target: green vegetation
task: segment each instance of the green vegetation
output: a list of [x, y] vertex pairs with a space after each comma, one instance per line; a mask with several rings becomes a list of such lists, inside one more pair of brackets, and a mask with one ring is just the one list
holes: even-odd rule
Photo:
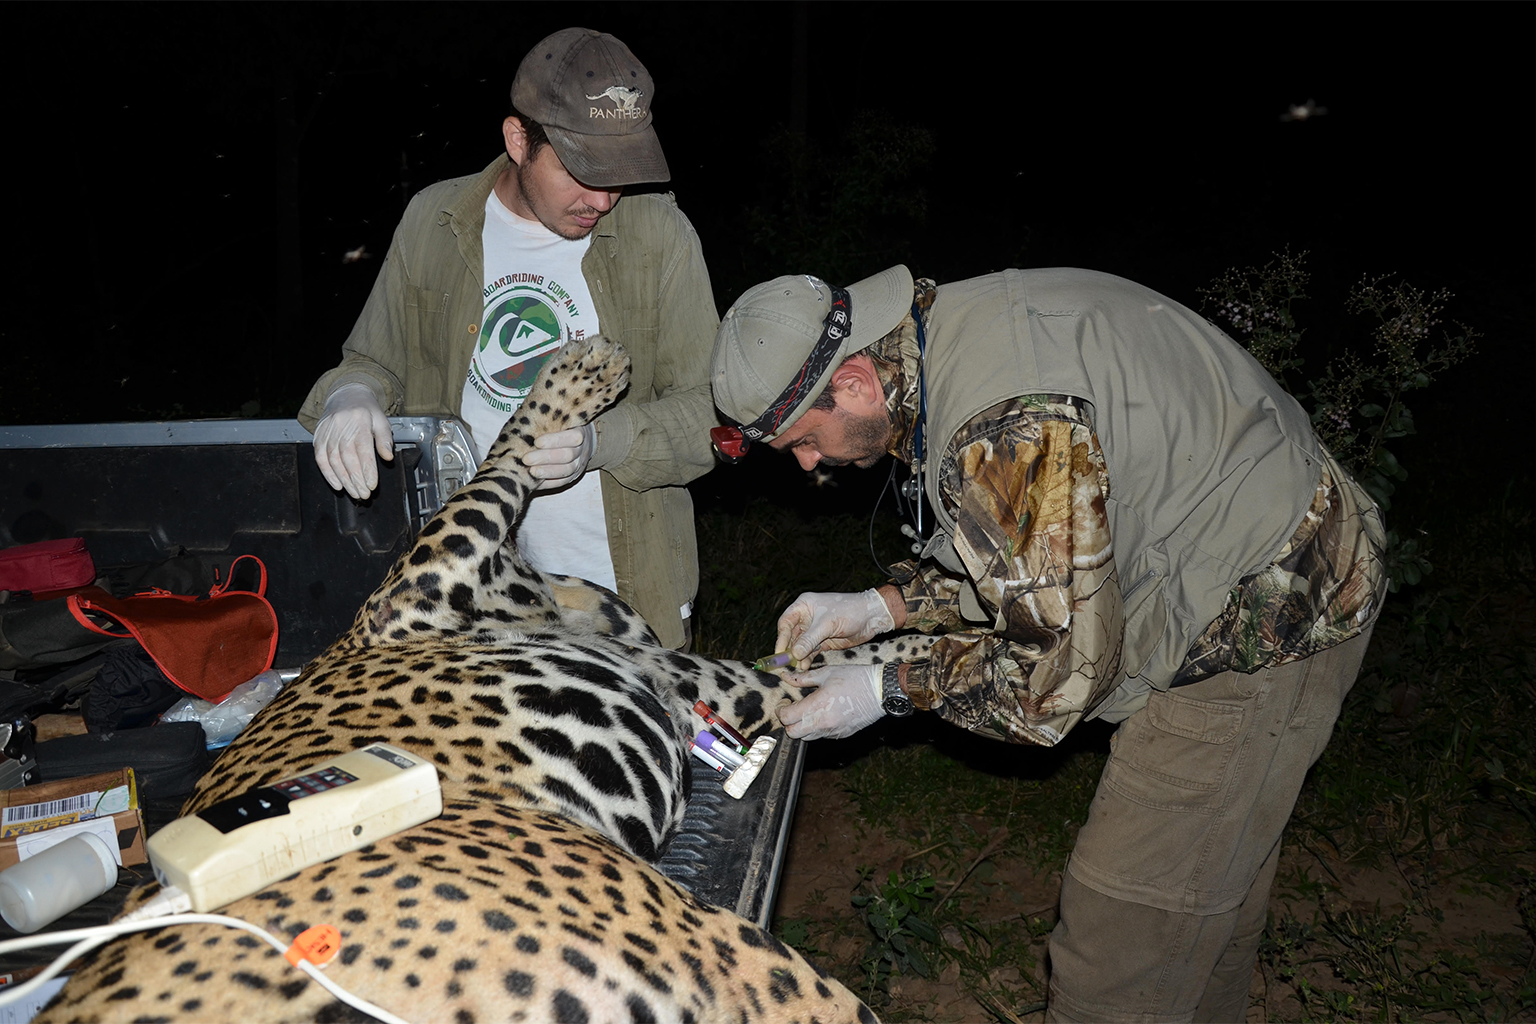
[[[1478, 333], [1458, 322], [1451, 331], [1443, 327], [1444, 310], [1452, 295], [1445, 290], [1429, 293], [1387, 275], [1364, 278], [1351, 289], [1345, 304], [1346, 311], [1372, 319], [1369, 351], [1351, 346], [1327, 363], [1319, 375], [1302, 381], [1293, 380], [1306, 361], [1300, 353], [1303, 331], [1297, 326], [1293, 305], [1307, 296], [1306, 252], [1294, 256], [1287, 250], [1262, 267], [1231, 268], [1200, 293], [1207, 299], [1205, 313], [1223, 324], [1307, 409], [1318, 436], [1387, 513], [1399, 483], [1408, 480], [1408, 472], [1386, 443], [1415, 434], [1415, 421], [1406, 396], [1430, 386], [1435, 378], [1473, 354]], [[1431, 568], [1417, 539], [1399, 536], [1396, 530], [1389, 532], [1387, 550], [1392, 592], [1418, 582]]]
[[[1260, 958], [1267, 1020], [1465, 1021], [1536, 1020], [1536, 735], [1528, 725], [1536, 697], [1536, 587], [1530, 479], [1477, 465], [1464, 451], [1469, 439], [1446, 431], [1416, 438], [1404, 398], [1470, 352], [1471, 331], [1434, 332], [1447, 296], [1367, 279], [1349, 301], [1374, 321], [1370, 357], [1339, 357], [1308, 383], [1301, 379], [1293, 303], [1307, 284], [1300, 259], [1283, 256], [1268, 268], [1234, 272], [1213, 288], [1251, 302], [1269, 333], [1237, 330], [1321, 421], [1333, 422], [1335, 450], [1393, 487], [1391, 523], [1417, 544], [1393, 567], [1403, 588], [1388, 602], [1359, 680], [1345, 705], [1332, 742], [1308, 779], [1289, 829]], [[1055, 885], [1090, 802], [1107, 750], [1108, 729], [1089, 724], [1054, 749], [1022, 749], [977, 739], [921, 715], [888, 721], [855, 738], [812, 746], [810, 767], [848, 799], [847, 839], [825, 840], [812, 859], [831, 860], [879, 850], [848, 889], [820, 891], [775, 930], [854, 988], [887, 1020], [1037, 1020], [1044, 1003], [1044, 941], [1055, 921]], [[848, 513], [816, 517], [760, 500], [741, 510], [706, 510], [699, 520], [706, 581], [701, 595], [699, 649], [718, 656], [753, 659], [770, 649], [777, 612], [802, 589], [860, 589], [880, 581], [866, 552], [868, 519]], [[889, 512], [880, 515], [876, 545], [887, 556], [901, 545]], [[1431, 577], [1402, 571], [1432, 554], [1438, 567]]]
[[931, 972], [930, 962], [921, 949], [939, 947], [942, 938], [927, 917], [928, 904], [934, 897], [934, 878], [926, 871], [902, 877], [892, 870], [885, 884], [873, 887], [873, 891], [854, 894], [850, 901], [863, 915], [873, 936], [860, 962], [866, 971], [868, 990], [874, 990], [893, 973], [908, 973], [927, 978]]

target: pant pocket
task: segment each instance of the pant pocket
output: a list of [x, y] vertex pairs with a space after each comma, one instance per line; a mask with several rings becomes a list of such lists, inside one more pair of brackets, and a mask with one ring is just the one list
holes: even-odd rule
[[1105, 770], [1102, 784], [1130, 801], [1149, 808], [1207, 814], [1215, 811], [1243, 723], [1243, 707], [1197, 700], [1171, 692], [1154, 693], [1143, 711], [1122, 725], [1115, 752]]
[[1145, 708], [1122, 723], [1085, 825], [1080, 832], [1068, 868], [1079, 881], [1107, 896], [1178, 913], [1211, 913], [1230, 909], [1225, 876], [1226, 857], [1221, 853], [1224, 816], [1246, 721], [1244, 708], [1165, 692], [1154, 694]]

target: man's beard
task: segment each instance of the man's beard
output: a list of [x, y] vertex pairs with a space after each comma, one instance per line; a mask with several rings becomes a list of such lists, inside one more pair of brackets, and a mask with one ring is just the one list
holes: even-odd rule
[[[545, 219], [545, 214], [541, 211], [542, 193], [530, 188], [525, 179], [525, 173], [523, 164], [517, 164], [515, 176], [519, 196], [526, 208], [533, 213], [546, 228], [558, 236], [567, 240], [580, 240], [590, 234], [593, 228], [583, 228], [578, 225], [570, 226], [562, 226]], [[581, 216], [601, 218], [602, 214], [598, 211], [588, 208], [588, 212], [566, 210], [561, 213], [579, 212]]]
[[861, 468], [870, 468], [887, 453], [893, 427], [888, 415], [883, 411], [866, 415], [853, 414], [839, 408], [838, 417], [842, 420], [844, 441], [851, 453], [848, 458], [834, 458], [823, 456], [821, 462], [826, 465], [837, 467], [853, 464]]

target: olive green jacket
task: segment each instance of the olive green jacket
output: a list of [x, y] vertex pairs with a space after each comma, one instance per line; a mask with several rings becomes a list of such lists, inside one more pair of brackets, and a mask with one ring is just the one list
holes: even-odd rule
[[[681, 609], [697, 594], [698, 566], [692, 502], [683, 485], [714, 467], [707, 431], [717, 424], [709, 387], [710, 357], [719, 320], [696, 232], [669, 195], [624, 196], [598, 224], [582, 264], [603, 335], [622, 342], [632, 361], [630, 386], [618, 404], [596, 419], [596, 445], [590, 468], [599, 468], [618, 593], [642, 615], [666, 645], [678, 647], [687, 640]], [[396, 232], [372, 292], [343, 349], [343, 362], [316, 382], [297, 417], [306, 428], [314, 430], [329, 392], [342, 383], [368, 383], [391, 415], [459, 415], [464, 384], [484, 309], [482, 233], [485, 201], [509, 159], [503, 154], [480, 174], [437, 183], [414, 196]]]

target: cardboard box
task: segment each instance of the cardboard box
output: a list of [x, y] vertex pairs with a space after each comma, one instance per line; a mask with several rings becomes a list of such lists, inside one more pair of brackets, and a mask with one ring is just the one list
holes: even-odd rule
[[145, 863], [144, 826], [132, 768], [125, 767], [115, 771], [0, 791], [0, 871], [76, 833], [87, 831], [100, 835], [116, 848], [121, 866]]

